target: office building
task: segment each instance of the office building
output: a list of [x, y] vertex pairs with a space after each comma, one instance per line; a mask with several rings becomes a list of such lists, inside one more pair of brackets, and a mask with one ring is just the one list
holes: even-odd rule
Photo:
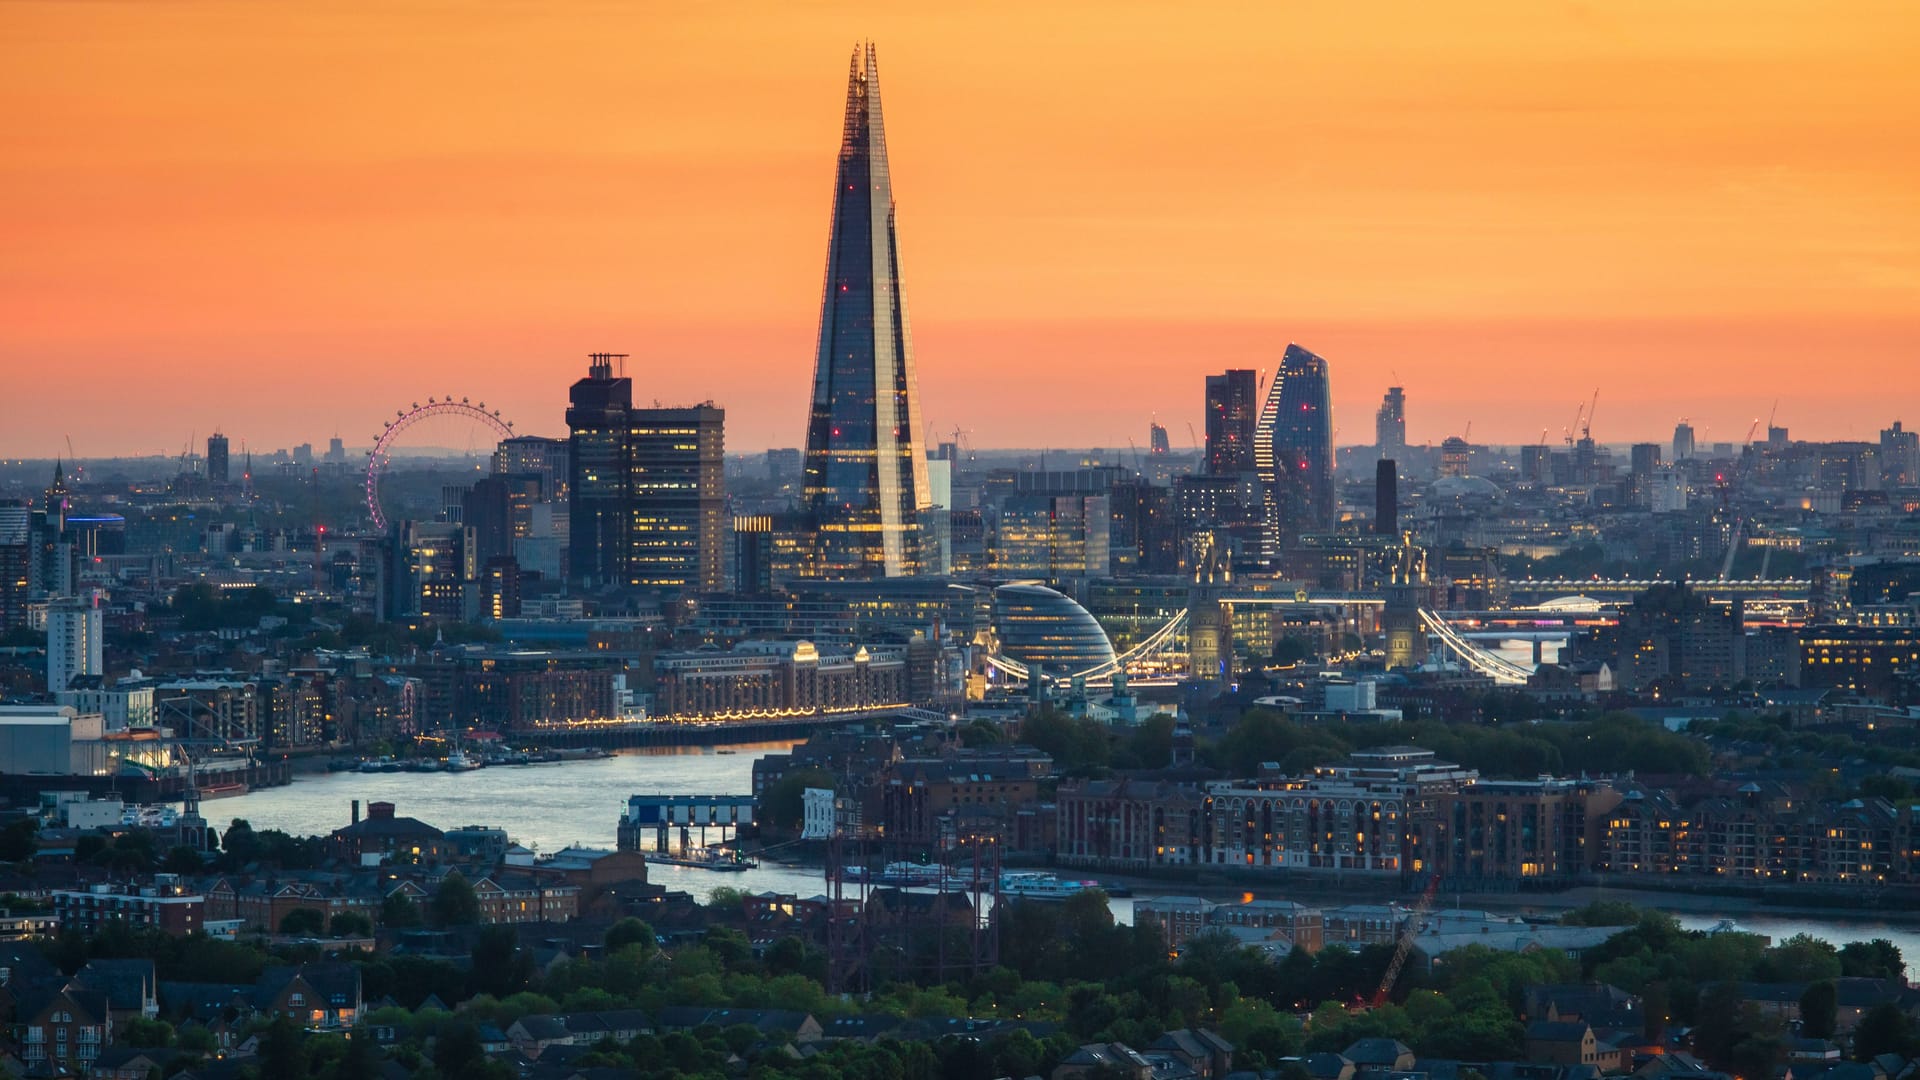
[[1259, 415], [1257, 373], [1250, 369], [1231, 369], [1221, 374], [1206, 376], [1205, 387], [1206, 457], [1205, 472], [1211, 475], [1230, 475], [1256, 471], [1255, 439]]
[[627, 520], [626, 493], [630, 473], [627, 428], [632, 402], [632, 379], [613, 373], [616, 360], [624, 364], [625, 354], [591, 353], [588, 376], [572, 384], [566, 418], [569, 430], [569, 573], [574, 585], [591, 588], [623, 583]]
[[386, 616], [391, 619], [414, 617], [455, 621], [470, 621], [479, 615], [479, 564], [473, 530], [468, 526], [443, 522], [408, 521], [396, 522], [389, 537], [390, 559]]
[[1406, 447], [1405, 398], [1404, 388], [1395, 386], [1388, 389], [1376, 414], [1376, 448], [1381, 457], [1388, 458], [1398, 456]]
[[1645, 480], [1653, 476], [1661, 464], [1661, 446], [1656, 443], [1637, 443], [1632, 445], [1630, 453], [1631, 475], [1635, 480]]
[[908, 577], [922, 572], [918, 515], [930, 506], [929, 478], [921, 443], [925, 436], [901, 276], [875, 51], [870, 44], [854, 50], [840, 151], [805, 454], [803, 496], [809, 531], [818, 549], [818, 572], [829, 578]]
[[56, 695], [67, 689], [74, 676], [98, 676], [104, 674], [103, 651], [104, 629], [97, 596], [58, 599], [49, 603], [47, 611], [47, 631], [48, 693]]
[[1111, 504], [1107, 495], [1079, 495], [1015, 494], [1004, 499], [998, 519], [993, 552], [993, 571], [1008, 577], [1036, 577], [1052, 581], [1106, 576], [1110, 569]]
[[1261, 481], [1267, 492], [1269, 542], [1285, 546], [1305, 533], [1331, 530], [1337, 521], [1329, 366], [1323, 358], [1295, 344], [1288, 345], [1261, 411], [1256, 455]]
[[564, 502], [567, 498], [570, 475], [569, 460], [569, 440], [534, 436], [515, 436], [499, 442], [492, 460], [492, 473], [497, 476], [530, 476], [538, 479], [539, 501]]
[[1688, 460], [1695, 456], [1695, 431], [1691, 424], [1683, 419], [1676, 426], [1672, 440], [1673, 458], [1676, 463]]
[[629, 586], [677, 591], [719, 592], [725, 585], [724, 411], [709, 402], [690, 407], [634, 409], [628, 421], [627, 546], [623, 581]]
[[1880, 462], [1886, 487], [1896, 488], [1920, 486], [1920, 432], [1906, 430], [1901, 422], [1895, 421], [1891, 427], [1880, 432]]
[[1110, 640], [1093, 616], [1071, 598], [1044, 586], [1028, 582], [1003, 585], [993, 591], [994, 608], [993, 625], [1005, 655], [1051, 676], [1068, 676], [1112, 664], [1116, 655]]
[[208, 437], [206, 447], [206, 456], [207, 476], [212, 483], [225, 484], [230, 480], [229, 441], [225, 435], [217, 432]]
[[1149, 454], [1156, 457], [1166, 456], [1170, 454], [1170, 441], [1166, 427], [1155, 422], [1151, 422], [1149, 429]]
[[27, 606], [35, 578], [33, 512], [29, 507], [16, 503], [0, 504], [0, 634], [27, 625]]
[[734, 517], [731, 530], [733, 557], [730, 592], [743, 595], [763, 595], [772, 592], [774, 577], [775, 522], [772, 515], [744, 515]]
[[776, 485], [783, 488], [799, 484], [802, 480], [804, 468], [804, 455], [799, 448], [776, 448], [766, 451], [766, 461], [769, 479]]
[[572, 583], [583, 588], [628, 587], [683, 591], [719, 591], [725, 580], [724, 411], [709, 402], [687, 407], [633, 407], [631, 379], [613, 371], [624, 354], [592, 353], [588, 377], [573, 384], [567, 416], [569, 428], [569, 566]]
[[1378, 535], [1390, 536], [1397, 535], [1398, 525], [1397, 462], [1389, 457], [1378, 462], [1376, 468], [1376, 503], [1373, 530]]

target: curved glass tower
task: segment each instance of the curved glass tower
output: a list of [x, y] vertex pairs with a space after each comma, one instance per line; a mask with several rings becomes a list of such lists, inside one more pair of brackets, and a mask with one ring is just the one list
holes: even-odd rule
[[838, 169], [806, 448], [803, 498], [820, 576], [831, 578], [893, 577], [920, 574], [919, 516], [931, 503], [911, 342], [899, 268], [894, 205], [889, 176], [875, 53], [870, 43], [854, 50]]
[[1289, 344], [1272, 381], [1258, 423], [1255, 442], [1255, 466], [1267, 495], [1268, 519], [1267, 542], [1274, 546], [1290, 543], [1305, 533], [1331, 530], [1336, 520], [1335, 464], [1328, 361], [1296, 344]]

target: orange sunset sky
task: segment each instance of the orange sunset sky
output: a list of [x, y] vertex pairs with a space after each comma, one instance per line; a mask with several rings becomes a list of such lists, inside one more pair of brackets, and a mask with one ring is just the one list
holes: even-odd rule
[[1869, 438], [1894, 418], [1920, 424], [1920, 5], [1910, 1], [1634, 0], [1417, 3], [733, 3], [0, 0], [0, 368], [0, 455], [54, 456], [70, 432], [82, 456], [167, 451], [218, 426], [258, 450], [340, 435], [364, 447], [396, 406], [446, 392], [486, 399], [529, 433], [561, 433], [565, 391], [594, 349], [630, 352], [637, 397], [724, 404], [731, 450], [800, 444], [849, 51], [863, 37], [878, 45], [907, 289], [928, 426], [970, 429], [978, 446], [1125, 446], [1157, 414], [1184, 446], [1210, 370], [1270, 366], [1290, 339], [1331, 359], [1339, 442], [1371, 442], [1374, 405], [1394, 377], [1408, 388], [1410, 439], [1556, 440], [1597, 385], [1600, 440], [1665, 439], [1684, 413], [1708, 441], [1737, 441], [1774, 406], [1797, 438]]

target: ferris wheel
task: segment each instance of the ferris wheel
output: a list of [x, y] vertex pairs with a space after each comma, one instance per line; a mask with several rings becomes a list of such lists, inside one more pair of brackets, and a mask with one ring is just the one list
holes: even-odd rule
[[503, 440], [513, 436], [512, 423], [501, 418], [498, 410], [488, 411], [484, 402], [472, 403], [466, 398], [456, 400], [450, 395], [443, 399], [429, 398], [425, 405], [414, 401], [408, 408], [397, 410], [396, 417], [387, 421], [382, 432], [369, 452], [365, 481], [365, 489], [368, 512], [376, 530], [384, 532], [389, 525], [379, 499], [379, 483], [390, 461], [390, 448], [402, 432], [423, 420], [435, 417], [453, 417], [477, 423], [491, 430]]

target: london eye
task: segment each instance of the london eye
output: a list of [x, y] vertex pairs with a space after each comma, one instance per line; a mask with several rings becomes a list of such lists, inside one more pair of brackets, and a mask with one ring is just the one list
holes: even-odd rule
[[450, 395], [443, 399], [429, 397], [425, 405], [415, 401], [408, 408], [397, 410], [396, 416], [388, 421], [369, 452], [365, 481], [365, 493], [368, 512], [375, 529], [384, 533], [389, 524], [380, 502], [380, 482], [390, 462], [392, 447], [403, 432], [424, 420], [440, 417], [448, 417], [476, 423], [490, 430], [503, 440], [514, 436], [512, 423], [502, 419], [498, 410], [488, 411], [484, 402], [472, 403], [466, 397], [456, 400]]

